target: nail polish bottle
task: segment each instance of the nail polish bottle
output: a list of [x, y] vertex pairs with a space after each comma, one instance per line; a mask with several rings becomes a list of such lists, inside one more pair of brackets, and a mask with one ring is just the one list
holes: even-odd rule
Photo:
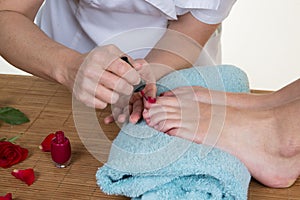
[[71, 158], [71, 147], [69, 139], [66, 137], [63, 131], [57, 131], [55, 134], [55, 136], [51, 142], [51, 155], [56, 167], [60, 168], [64, 168], [68, 166], [70, 164]]

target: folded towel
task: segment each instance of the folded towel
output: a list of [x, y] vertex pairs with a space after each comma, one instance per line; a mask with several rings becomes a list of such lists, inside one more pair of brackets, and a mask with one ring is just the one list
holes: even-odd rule
[[[250, 175], [246, 167], [235, 157], [221, 150], [204, 145], [198, 144], [176, 137], [172, 137], [151, 128], [143, 121], [135, 125], [129, 123], [124, 125], [112, 145], [108, 162], [98, 170], [96, 175], [97, 183], [106, 194], [124, 195], [135, 200], [140, 199], [147, 200], [202, 199], [217, 199], [231, 199], [246, 200], [250, 178]], [[173, 72], [158, 81], [158, 94], [165, 91], [181, 86], [197, 85], [207, 87], [211, 89], [234, 92], [249, 92], [248, 79], [244, 72], [233, 66], [217, 66], [215, 67], [196, 67]]]

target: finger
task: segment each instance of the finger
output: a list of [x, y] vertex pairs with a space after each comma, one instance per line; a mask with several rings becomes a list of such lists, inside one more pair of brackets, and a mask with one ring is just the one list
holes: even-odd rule
[[127, 121], [129, 114], [129, 106], [125, 106], [127, 107], [123, 108], [122, 112], [118, 117], [118, 122], [121, 123], [125, 123], [123, 122]]
[[130, 114], [129, 121], [134, 124], [140, 119], [142, 115], [143, 105], [142, 97], [141, 97], [140, 93], [134, 93], [130, 99], [129, 104], [129, 112]]
[[140, 81], [140, 76], [138, 72], [129, 64], [120, 58], [118, 58], [111, 63], [107, 69], [128, 82], [129, 84], [134, 85], [138, 84]]
[[145, 109], [144, 109], [142, 113], [143, 117], [146, 121], [148, 118], [150, 120], [149, 110]]
[[112, 103], [112, 104], [117, 102], [119, 98], [119, 95], [116, 93], [107, 88], [100, 84], [94, 82], [94, 80], [90, 79], [85, 79], [83, 83], [81, 85], [77, 86], [74, 92], [79, 94], [80, 99], [82, 99], [82, 102], [87, 102], [91, 103], [90, 101], [94, 99], [95, 98], [99, 100], [100, 101], [107, 103]]
[[140, 59], [137, 59], [136, 62], [137, 63], [141, 65], [140, 70], [139, 68], [138, 72], [142, 78], [143, 79], [145, 80], [147, 84], [151, 83], [155, 83], [156, 82], [156, 78], [152, 68], [151, 65], [144, 60]]
[[105, 87], [122, 94], [129, 95], [133, 92], [133, 86], [127, 82], [127, 81], [112, 73], [108, 71], [103, 71], [98, 81], [98, 83], [102, 84]]
[[115, 121], [113, 115], [112, 114], [104, 118], [104, 122], [105, 124], [109, 124]]
[[136, 123], [138, 122], [142, 115], [143, 109], [143, 103], [141, 97], [140, 98], [133, 102], [132, 107], [132, 112], [129, 119], [131, 123], [135, 124]]
[[128, 117], [127, 118], [128, 115], [123, 113], [118, 116], [118, 121], [119, 123], [123, 123], [126, 122]]
[[112, 115], [114, 119], [114, 122], [117, 118], [118, 120], [118, 116], [122, 113], [123, 108], [119, 107], [114, 105], [112, 109]]
[[93, 98], [91, 95], [90, 101], [86, 101], [86, 102], [85, 104], [89, 107], [101, 109], [103, 109], [107, 107], [107, 103], [100, 100], [96, 98]]
[[143, 91], [141, 91], [141, 92], [145, 98], [144, 99], [144, 107], [148, 109], [150, 108], [151, 104], [155, 104], [156, 102], [157, 97], [156, 96], [157, 89], [156, 84], [150, 83], [151, 84], [147, 84]]
[[76, 98], [78, 100], [85, 104], [86, 106], [94, 108], [103, 109], [107, 106], [107, 101], [103, 101], [103, 99], [98, 99], [100, 98], [95, 97], [95, 91], [97, 87], [95, 83], [89, 79], [83, 79], [74, 84], [73, 90], [73, 94]]
[[148, 63], [143, 59], [139, 59], [133, 60], [130, 58], [129, 57], [130, 61], [130, 62], [134, 68], [138, 71], [140, 71], [142, 69], [143, 65], [145, 65]]
[[144, 92], [147, 97], [151, 97], [156, 98], [157, 88], [155, 83], [148, 83], [144, 89]]
[[[124, 53], [120, 49], [113, 45], [105, 45], [107, 46], [97, 47], [90, 52], [82, 65], [86, 66], [81, 68], [82, 76], [94, 80], [94, 81], [99, 80], [99, 76], [102, 76], [103, 71], [110, 72], [119, 78], [123, 79], [131, 85], [136, 84], [140, 82], [140, 77], [137, 71], [131, 66], [119, 57]], [[110, 82], [116, 82], [115, 80], [111, 81], [109, 77]], [[125, 94], [129, 94], [128, 92]], [[122, 85], [124, 84], [119, 84]], [[109, 87], [112, 88], [114, 87]]]
[[141, 101], [142, 104], [142, 98], [141, 94], [137, 92], [138, 93], [134, 93], [131, 97], [129, 101], [129, 104], [133, 105], [133, 103], [137, 101]]
[[94, 108], [103, 109], [107, 106], [107, 103], [102, 101], [97, 98], [95, 98], [95, 96], [91, 94], [86, 91], [82, 92], [74, 91], [74, 94], [77, 100], [78, 100], [85, 104], [86, 106]]
[[116, 103], [119, 99], [119, 94], [115, 92], [114, 92], [107, 88], [102, 85], [98, 85], [98, 86], [94, 94], [96, 98], [104, 102], [112, 104]]

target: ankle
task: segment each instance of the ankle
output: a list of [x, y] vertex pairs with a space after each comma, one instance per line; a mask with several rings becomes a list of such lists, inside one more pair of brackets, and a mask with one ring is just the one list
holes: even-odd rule
[[276, 135], [278, 135], [280, 139], [280, 144], [279, 151], [281, 156], [288, 158], [296, 156], [300, 154], [300, 137], [298, 133], [300, 129], [300, 125], [298, 124], [297, 119], [293, 112], [295, 112], [296, 111], [289, 109], [293, 107], [293, 103], [289, 103], [284, 105], [276, 107], [274, 110], [274, 117], [276, 121]]

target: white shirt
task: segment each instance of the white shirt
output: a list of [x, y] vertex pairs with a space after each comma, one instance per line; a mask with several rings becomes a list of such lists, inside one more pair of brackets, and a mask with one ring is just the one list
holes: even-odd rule
[[[79, 0], [78, 4], [75, 0], [47, 0], [37, 15], [37, 23], [45, 33], [56, 41], [83, 53], [88, 52], [96, 46], [110, 43], [110, 37], [114, 42], [114, 36], [119, 35], [124, 32], [134, 30], [154, 27], [159, 28], [166, 28], [169, 20], [177, 20], [177, 16], [190, 12], [196, 18], [204, 23], [215, 24], [222, 22], [227, 16], [236, 0]], [[219, 39], [215, 41], [211, 49], [218, 50], [218, 45]], [[145, 52], [135, 55], [137, 57], [144, 57], [147, 52]], [[130, 42], [134, 44], [136, 36], [129, 38]], [[156, 38], [156, 41], [160, 38]]]

